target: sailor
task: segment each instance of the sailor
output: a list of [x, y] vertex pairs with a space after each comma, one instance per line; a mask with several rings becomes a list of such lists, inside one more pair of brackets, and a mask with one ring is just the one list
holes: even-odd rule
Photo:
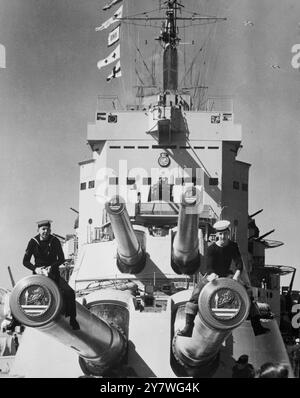
[[19, 341], [18, 337], [16, 333], [14, 333], [13, 336], [13, 340], [15, 347], [15, 352], [17, 352], [19, 345]]
[[4, 304], [3, 309], [3, 313], [4, 317], [5, 317], [0, 326], [0, 331], [4, 333], [5, 332], [12, 333], [14, 332], [16, 327], [18, 327], [22, 328], [22, 326], [19, 321], [15, 318], [11, 312], [10, 305], [9, 306], [10, 293], [7, 292], [3, 297], [3, 302]]
[[257, 378], [288, 378], [289, 374], [289, 370], [286, 364], [281, 363], [277, 363], [267, 362], [262, 365], [258, 371]]
[[[229, 231], [230, 222], [226, 220], [222, 220], [215, 223], [213, 226], [216, 232], [216, 242], [209, 246], [207, 251], [206, 268], [206, 274], [200, 282], [196, 286], [189, 301], [186, 304], [185, 312], [186, 314], [186, 324], [183, 330], [179, 331], [177, 335], [189, 337], [192, 335], [194, 324], [194, 320], [198, 310], [198, 299], [201, 291], [205, 284], [219, 277], [231, 277], [233, 274], [233, 279], [239, 280], [241, 272], [243, 268], [243, 263], [237, 243], [234, 242], [229, 239], [230, 229]], [[236, 271], [234, 275], [230, 268], [232, 260], [235, 264]]]
[[[27, 246], [23, 261], [23, 265], [27, 268], [34, 272], [32, 273], [46, 275], [56, 283], [62, 295], [65, 308], [64, 307], [65, 316], [70, 318], [70, 324], [73, 329], [76, 330], [80, 329], [78, 322], [76, 320], [76, 309], [75, 294], [72, 288], [68, 284], [60, 275], [59, 270], [59, 266], [65, 262], [64, 254], [60, 242], [57, 237], [51, 235], [51, 220], [44, 220], [37, 222], [38, 233], [35, 237], [31, 238]], [[31, 262], [32, 255], [34, 258], [34, 266]]]
[[254, 378], [255, 376], [255, 371], [253, 365], [248, 362], [249, 358], [248, 355], [242, 354], [236, 362], [232, 369], [232, 378]]
[[[179, 331], [177, 335], [191, 337], [194, 325], [194, 320], [198, 311], [198, 299], [201, 291], [205, 284], [219, 277], [232, 277], [235, 281], [240, 281], [240, 276], [243, 269], [243, 263], [237, 243], [236, 243], [229, 239], [230, 229], [229, 231], [230, 222], [226, 220], [222, 220], [215, 223], [213, 226], [216, 232], [216, 241], [207, 249], [207, 273], [196, 286], [189, 301], [186, 304], [185, 312], [186, 314], [186, 324], [183, 330]], [[269, 329], [262, 326], [260, 322], [260, 314], [256, 303], [254, 299], [251, 287], [245, 284], [245, 287], [250, 298], [250, 306], [249, 317], [255, 335], [263, 334], [269, 331]], [[235, 265], [235, 272], [234, 275], [230, 268], [232, 261]]]

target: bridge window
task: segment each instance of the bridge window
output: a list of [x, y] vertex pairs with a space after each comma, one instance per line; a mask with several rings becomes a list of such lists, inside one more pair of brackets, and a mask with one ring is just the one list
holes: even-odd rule
[[148, 177], [144, 177], [143, 180], [143, 185], [151, 185], [152, 180], [150, 180], [152, 179]]
[[175, 149], [178, 147], [175, 145], [152, 145], [152, 149]]
[[119, 178], [117, 177], [109, 177], [109, 184], [112, 185], [118, 185], [119, 181]]
[[86, 183], [84, 182], [85, 183], [81, 183], [80, 186], [80, 190], [85, 190], [86, 188]]
[[248, 184], [244, 183], [242, 185], [242, 190], [246, 192], [248, 191]]
[[192, 177], [192, 183], [195, 185], [202, 185], [202, 179], [200, 178]]
[[240, 185], [238, 181], [233, 181], [233, 189], [239, 190]]
[[218, 178], [209, 178], [209, 185], [213, 186], [217, 186], [218, 184]]
[[178, 177], [176, 178], [175, 179], [175, 185], [183, 185], [184, 183], [184, 179], [179, 177]]
[[135, 178], [131, 178], [127, 177], [127, 185], [133, 185], [135, 182]]
[[95, 181], [93, 180], [94, 181], [89, 181], [88, 188], [91, 189], [95, 187]]

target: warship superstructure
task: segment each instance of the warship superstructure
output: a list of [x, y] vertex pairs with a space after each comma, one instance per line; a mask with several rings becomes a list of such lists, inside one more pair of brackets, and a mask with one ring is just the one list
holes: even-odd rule
[[[91, 159], [80, 163], [79, 223], [76, 232], [78, 249], [70, 282], [77, 295], [77, 314], [80, 330], [72, 330], [61, 312], [63, 304], [61, 295], [55, 284], [48, 277], [33, 275], [18, 282], [11, 296], [11, 308], [14, 315], [26, 327], [13, 369], [13, 374], [31, 377], [231, 377], [233, 364], [243, 354], [247, 354], [254, 367], [258, 368], [265, 362], [281, 362], [291, 367], [279, 328], [280, 310], [273, 310], [273, 316], [261, 320], [270, 333], [255, 336], [248, 318], [250, 301], [243, 284], [229, 278], [220, 278], [206, 285], [199, 296], [198, 312], [192, 337], [179, 336], [177, 332], [184, 326], [184, 309], [195, 285], [205, 272], [206, 250], [215, 238], [212, 226], [217, 220], [224, 219], [231, 221], [231, 239], [238, 243], [245, 267], [241, 279], [248, 284], [256, 278], [255, 298], [267, 288], [261, 286], [262, 277], [256, 269], [265, 265], [258, 259], [264, 257], [265, 240], [255, 232], [250, 234], [254, 218], [248, 212], [249, 164], [236, 159], [242, 142], [241, 125], [235, 123], [233, 109], [195, 109], [189, 90], [180, 88], [178, 81], [178, 47], [180, 39], [177, 23], [182, 5], [176, 0], [166, 1], [162, 9], [164, 17], [158, 41], [162, 46], [163, 87], [154, 94], [143, 96], [137, 105], [120, 110], [97, 109], [95, 123], [88, 125], [87, 141], [91, 149]], [[279, 289], [276, 275], [271, 290]], [[275, 298], [267, 296], [262, 301], [271, 302]]]

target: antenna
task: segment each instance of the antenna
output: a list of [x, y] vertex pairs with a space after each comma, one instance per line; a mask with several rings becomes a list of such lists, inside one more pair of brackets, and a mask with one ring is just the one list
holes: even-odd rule
[[272, 230], [262, 235], [257, 238], [255, 238], [256, 241], [260, 241], [261, 240], [275, 231], [275, 229]]
[[250, 215], [249, 214], [249, 218], [252, 218], [259, 214], [264, 210], [262, 209], [259, 210], [254, 213]]
[[6, 267], [8, 268], [8, 271], [10, 278], [12, 286], [14, 289], [15, 283], [12, 273], [10, 266]]
[[76, 213], [79, 214], [79, 211], [75, 210], [74, 208], [70, 207], [70, 211], [71, 210]]

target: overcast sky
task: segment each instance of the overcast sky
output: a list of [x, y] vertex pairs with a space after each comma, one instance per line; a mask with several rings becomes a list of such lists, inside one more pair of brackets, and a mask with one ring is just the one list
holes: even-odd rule
[[[10, 264], [16, 280], [30, 273], [22, 265], [23, 255], [28, 239], [36, 233], [35, 221], [44, 218], [54, 219], [53, 231], [61, 235], [72, 233], [75, 215], [68, 207], [78, 208], [79, 162], [91, 157], [86, 142], [87, 123], [93, 122], [98, 95], [112, 89], [124, 93], [125, 81], [112, 82], [108, 89], [104, 73], [95, 67], [98, 61], [108, 55], [106, 44], [107, 32], [95, 32], [95, 28], [111, 15], [111, 11], [102, 12], [103, 0], [0, 0], [0, 43], [6, 47], [6, 69], [0, 69], [0, 158], [1, 162], [0, 177], [0, 286], [11, 286], [6, 268]], [[227, 21], [218, 25], [213, 49], [214, 61], [208, 74], [210, 94], [231, 95], [234, 99], [235, 121], [243, 125], [243, 148], [238, 159], [251, 163], [249, 190], [249, 212], [265, 209], [256, 219], [262, 233], [276, 229], [270, 238], [286, 242], [284, 246], [267, 251], [267, 264], [299, 265], [297, 222], [300, 214], [299, 150], [300, 146], [300, 71], [291, 66], [291, 47], [300, 41], [300, 0], [190, 0], [182, 2], [190, 9], [200, 4], [207, 13], [227, 17]], [[156, 0], [123, 0], [128, 10], [156, 8]], [[294, 286], [300, 290], [300, 269]], [[125, 56], [124, 43], [121, 50]]]

